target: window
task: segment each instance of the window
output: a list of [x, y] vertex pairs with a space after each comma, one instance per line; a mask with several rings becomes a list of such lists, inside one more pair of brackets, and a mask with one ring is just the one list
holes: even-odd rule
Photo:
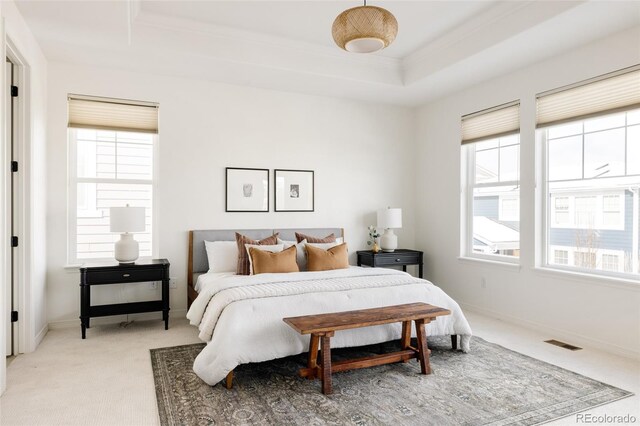
[[106, 129], [101, 125], [97, 128], [72, 127], [73, 112], [70, 98], [69, 159], [70, 170], [69, 207], [69, 264], [75, 264], [90, 259], [113, 259], [114, 243], [120, 236], [110, 232], [109, 213], [111, 207], [130, 205], [138, 207], [145, 207], [146, 219], [146, 230], [135, 235], [141, 257], [154, 256], [154, 188], [155, 152], [157, 145], [157, 135], [151, 132], [129, 131], [129, 127], [125, 129]]
[[544, 149], [544, 191], [545, 243], [543, 248], [547, 266], [558, 266], [598, 275], [614, 274], [633, 279], [639, 279], [640, 195], [640, 110], [637, 105], [640, 98], [640, 68], [620, 72], [611, 76], [538, 96], [538, 134]]
[[502, 197], [500, 200], [500, 209], [499, 220], [504, 221], [519, 221], [519, 198], [512, 198]]
[[554, 219], [556, 219], [552, 222], [556, 225], [565, 226], [571, 223], [570, 219], [569, 208], [569, 197], [554, 197], [554, 203], [553, 201], [554, 209]]
[[603, 205], [602, 209], [603, 213], [602, 218], [603, 225], [606, 227], [615, 227], [619, 226], [621, 215], [621, 201], [622, 197], [619, 195], [603, 195]]
[[576, 217], [575, 222], [578, 228], [594, 229], [597, 205], [595, 196], [575, 196], [575, 207]]
[[576, 267], [592, 269], [596, 267], [596, 252], [585, 252], [577, 251], [574, 258]]
[[463, 144], [462, 153], [465, 170], [464, 209], [466, 216], [466, 230], [463, 234], [462, 251], [464, 256], [497, 258], [501, 260], [516, 262], [519, 256], [520, 243], [519, 228], [520, 217], [519, 174], [520, 145], [519, 136], [519, 104], [518, 102], [463, 117]]
[[619, 256], [617, 255], [603, 254], [602, 257], [602, 269], [606, 271], [618, 271], [619, 269]]
[[566, 250], [554, 250], [554, 263], [560, 265], [567, 265], [569, 260], [569, 252]]

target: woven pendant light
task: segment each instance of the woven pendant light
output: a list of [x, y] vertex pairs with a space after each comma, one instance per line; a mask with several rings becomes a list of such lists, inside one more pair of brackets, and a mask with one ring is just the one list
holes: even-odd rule
[[393, 14], [383, 8], [372, 6], [367, 6], [365, 1], [364, 5], [346, 10], [335, 18], [332, 28], [332, 33], [334, 40], [339, 47], [349, 52], [362, 53], [371, 53], [385, 48], [395, 40], [398, 29], [398, 24], [396, 19]]

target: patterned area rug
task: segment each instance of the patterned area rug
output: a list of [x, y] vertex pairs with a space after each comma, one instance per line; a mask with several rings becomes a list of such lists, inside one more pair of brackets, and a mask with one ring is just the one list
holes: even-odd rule
[[[230, 391], [220, 385], [209, 386], [198, 378], [192, 370], [193, 361], [205, 344], [198, 344], [150, 350], [160, 418], [162, 425], [327, 425], [523, 425], [539, 424], [633, 395], [628, 392], [515, 352], [475, 337], [472, 341], [472, 352], [467, 354], [451, 351], [450, 338], [430, 338], [432, 375], [419, 375], [419, 365], [415, 361], [336, 373], [333, 377], [333, 394], [325, 397], [320, 390], [320, 382], [297, 377], [297, 370], [306, 364], [305, 354], [267, 362], [239, 366], [235, 371], [234, 387]], [[335, 360], [397, 350], [398, 341], [379, 345], [332, 351]]]

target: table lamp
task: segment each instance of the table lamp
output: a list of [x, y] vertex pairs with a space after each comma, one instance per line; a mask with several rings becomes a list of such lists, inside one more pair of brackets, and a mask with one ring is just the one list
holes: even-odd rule
[[121, 232], [120, 240], [116, 241], [114, 250], [115, 258], [119, 263], [133, 263], [138, 259], [139, 253], [139, 245], [130, 232], [141, 232], [145, 231], [145, 207], [132, 207], [128, 205], [125, 207], [110, 207], [110, 232]]
[[379, 228], [383, 228], [386, 230], [380, 239], [380, 246], [383, 252], [393, 252], [398, 247], [397, 238], [393, 231], [394, 228], [402, 228], [402, 208], [392, 208], [387, 208], [378, 210], [377, 215], [377, 224]]

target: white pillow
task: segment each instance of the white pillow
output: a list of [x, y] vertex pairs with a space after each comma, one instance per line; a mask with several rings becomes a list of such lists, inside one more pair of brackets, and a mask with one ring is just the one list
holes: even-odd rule
[[252, 257], [249, 251], [250, 248], [255, 248], [257, 249], [274, 253], [276, 252], [280, 252], [284, 250], [284, 244], [268, 245], [259, 245], [245, 244], [245, 249], [247, 252], [250, 264], [250, 275], [253, 275]]
[[278, 244], [283, 244], [285, 250], [292, 246], [296, 246], [296, 261], [298, 265], [300, 271], [306, 271], [306, 254], [304, 248], [307, 240], [305, 239], [299, 243], [295, 241], [289, 241], [281, 240], [279, 237], [277, 240]]
[[236, 241], [213, 241], [215, 242], [205, 241], [205, 245], [209, 267], [209, 272], [235, 272], [237, 268], [238, 250]]
[[317, 248], [320, 248], [324, 250], [327, 250], [338, 245], [342, 244], [342, 241], [338, 242], [336, 238], [336, 242], [326, 243], [305, 243], [307, 244]]

